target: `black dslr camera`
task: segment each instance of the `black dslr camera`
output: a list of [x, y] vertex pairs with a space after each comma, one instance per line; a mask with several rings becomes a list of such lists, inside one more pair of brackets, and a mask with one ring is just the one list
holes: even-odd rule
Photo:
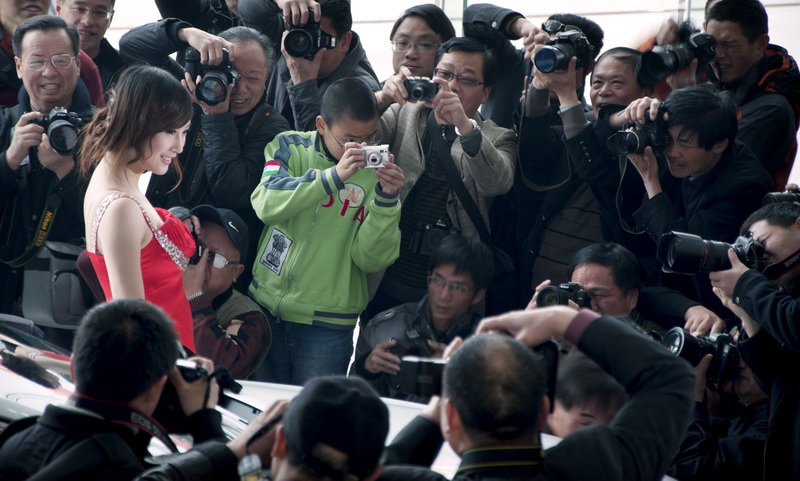
[[561, 33], [555, 38], [547, 41], [544, 47], [537, 51], [534, 57], [534, 64], [539, 71], [546, 73], [550, 73], [557, 70], [566, 70], [572, 57], [577, 57], [576, 68], [586, 67], [593, 57], [594, 48], [588, 41], [582, 32], [578, 30], [573, 30]]
[[428, 343], [428, 338], [419, 333], [416, 329], [410, 329], [405, 334], [405, 338], [403, 339], [392, 338], [391, 340], [396, 343], [389, 351], [401, 357], [404, 356], [414, 356], [429, 357], [434, 353]]
[[222, 49], [223, 53], [223, 60], [219, 65], [213, 66], [202, 64], [200, 62], [200, 54], [195, 48], [187, 48], [185, 56], [185, 68], [194, 81], [198, 75], [202, 77], [196, 86], [196, 98], [210, 106], [216, 105], [226, 100], [227, 96], [227, 88], [229, 84], [234, 84], [234, 89], [239, 80], [240, 76], [239, 72], [235, 70], [232, 63], [229, 59], [227, 49]]
[[690, 22], [684, 22], [678, 31], [679, 42], [671, 45], [661, 46], [656, 46], [650, 51], [642, 54], [642, 64], [639, 74], [640, 83], [644, 85], [653, 85], [665, 79], [671, 74], [687, 67], [693, 59], [697, 58], [699, 62], [698, 69], [702, 68], [715, 59], [716, 51], [716, 42], [709, 34], [696, 32]]
[[285, 38], [283, 44], [285, 49], [288, 54], [294, 57], [311, 60], [320, 48], [332, 49], [337, 47], [337, 40], [336, 36], [322, 31], [320, 24], [313, 20], [313, 10], [308, 10], [311, 17], [306, 24], [302, 26], [294, 25], [289, 26], [288, 33]]
[[659, 109], [657, 119], [654, 121], [650, 120], [650, 109], [646, 110], [644, 115], [646, 120], [645, 124], [636, 124], [633, 130], [622, 130], [614, 133], [607, 140], [607, 148], [617, 155], [642, 154], [646, 147], [650, 146], [656, 154], [664, 151], [669, 145], [671, 139], [664, 117], [666, 110], [663, 104]]
[[791, 202], [800, 203], [800, 187], [795, 189], [789, 189], [785, 192], [774, 192], [766, 194], [762, 200], [762, 206], [786, 202]]
[[409, 248], [412, 253], [423, 255], [430, 255], [446, 235], [457, 234], [458, 230], [453, 227], [444, 219], [439, 218], [434, 224], [426, 224], [418, 221], [412, 234]]
[[407, 99], [409, 100], [425, 102], [431, 102], [439, 90], [439, 85], [426, 77], [409, 77], [404, 79], [404, 86], [408, 93]]
[[78, 142], [79, 137], [78, 130], [82, 125], [82, 121], [78, 115], [73, 112], [68, 112], [64, 107], [54, 107], [49, 113], [32, 120], [31, 123], [39, 125], [43, 127], [49, 139], [50, 144], [55, 152], [63, 156], [68, 156], [72, 155]]
[[706, 354], [713, 354], [713, 358], [707, 372], [707, 380], [716, 390], [720, 390], [721, 384], [734, 379], [739, 369], [739, 353], [732, 336], [728, 334], [720, 333], [698, 338], [691, 335], [688, 330], [678, 327], [674, 327], [665, 334], [661, 344], [671, 352], [688, 361], [692, 366], [696, 366]]
[[580, 307], [591, 308], [591, 299], [588, 293], [584, 290], [576, 283], [570, 282], [563, 283], [558, 286], [548, 286], [544, 288], [538, 293], [536, 303], [538, 307], [543, 307], [559, 305], [567, 305], [570, 300]]
[[760, 272], [764, 270], [764, 246], [750, 237], [739, 236], [734, 244], [717, 241], [704, 240], [696, 235], [674, 231], [664, 235], [658, 245], [657, 258], [663, 264], [662, 271], [669, 273], [689, 274], [704, 273], [725, 270], [732, 268], [727, 252], [731, 247], [741, 262], [750, 268], [756, 269]]

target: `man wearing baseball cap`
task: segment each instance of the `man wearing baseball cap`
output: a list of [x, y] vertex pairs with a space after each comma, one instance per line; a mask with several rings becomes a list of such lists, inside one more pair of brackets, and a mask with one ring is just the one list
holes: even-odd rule
[[239, 216], [231, 210], [204, 204], [191, 209], [191, 214], [198, 218], [200, 227], [197, 231], [197, 242], [202, 251], [196, 264], [190, 264], [184, 272], [184, 288], [192, 310], [195, 343], [198, 354], [212, 359], [215, 364], [226, 367], [236, 379], [243, 379], [250, 375], [264, 360], [271, 342], [271, 333], [266, 319], [260, 308], [249, 298], [233, 288], [234, 283], [247, 267], [242, 262], [247, 257], [248, 241], [248, 228]]
[[379, 461], [389, 429], [388, 410], [375, 391], [362, 379], [339, 376], [314, 377], [291, 402], [283, 415], [283, 425], [276, 430], [271, 469], [272, 479], [291, 480], [326, 480], [357, 481], [374, 480], [382, 473], [382, 466]]

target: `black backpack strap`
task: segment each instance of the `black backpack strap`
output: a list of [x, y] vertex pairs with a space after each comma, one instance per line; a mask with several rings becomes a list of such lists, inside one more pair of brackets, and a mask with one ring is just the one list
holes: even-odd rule
[[474, 200], [467, 190], [463, 182], [451, 155], [448, 147], [442, 135], [441, 130], [435, 119], [434, 112], [431, 111], [427, 120], [427, 125], [428, 135], [434, 147], [448, 177], [450, 185], [453, 190], [456, 194], [464, 209], [469, 216], [479, 235], [481, 240], [486, 244], [491, 247], [493, 243], [487, 227]]

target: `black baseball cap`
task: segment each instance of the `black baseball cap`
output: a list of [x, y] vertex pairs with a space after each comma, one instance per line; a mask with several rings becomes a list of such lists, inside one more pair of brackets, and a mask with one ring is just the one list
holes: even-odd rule
[[310, 380], [290, 403], [283, 417], [287, 448], [296, 461], [324, 476], [342, 480], [350, 479], [354, 476], [360, 479], [368, 477], [378, 465], [389, 429], [388, 409], [372, 388], [362, 378], [339, 376], [321, 376]]
[[236, 248], [240, 251], [241, 261], [244, 262], [247, 257], [248, 245], [248, 227], [244, 222], [236, 213], [231, 210], [223, 208], [217, 208], [207, 204], [203, 204], [195, 207], [191, 210], [191, 214], [197, 216], [200, 222], [212, 222], [223, 227]]

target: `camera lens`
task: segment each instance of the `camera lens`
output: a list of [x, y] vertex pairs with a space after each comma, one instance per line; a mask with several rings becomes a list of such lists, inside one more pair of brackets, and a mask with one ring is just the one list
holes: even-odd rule
[[370, 165], [377, 165], [381, 163], [381, 157], [379, 153], [377, 152], [371, 152], [367, 158], [367, 163]]
[[667, 266], [674, 272], [691, 274], [705, 272], [711, 272], [729, 269], [731, 266], [727, 253], [730, 244], [717, 241], [707, 241], [695, 236], [685, 234], [673, 239], [669, 246], [666, 262]]
[[642, 133], [634, 130], [635, 131], [619, 131], [607, 139], [607, 148], [617, 155], [626, 155], [636, 153], [642, 153], [646, 144], [646, 139], [642, 139]]
[[51, 123], [47, 132], [50, 143], [52, 147], [58, 154], [63, 156], [72, 155], [78, 140], [78, 134], [77, 130], [69, 121], [63, 120], [56, 120]]
[[568, 67], [570, 59], [575, 55], [574, 49], [571, 45], [565, 44], [550, 46], [544, 46], [534, 55], [534, 64], [539, 71], [546, 73], [550, 73], [556, 70], [564, 70]]
[[284, 48], [288, 54], [294, 57], [301, 58], [309, 56], [314, 48], [312, 36], [309, 32], [303, 29], [294, 29], [289, 32], [285, 38], [284, 43]]
[[716, 348], [712, 341], [705, 338], [696, 338], [690, 334], [687, 330], [679, 327], [674, 327], [667, 332], [664, 337], [661, 344], [672, 353], [681, 357], [689, 362], [692, 366], [696, 366], [706, 354], [715, 354]]
[[547, 286], [540, 291], [537, 296], [537, 307], [543, 307], [559, 305], [567, 305], [569, 300], [559, 287], [552, 286]]
[[228, 78], [226, 74], [218, 71], [209, 71], [204, 76], [199, 83], [196, 90], [198, 99], [211, 106], [219, 104], [227, 98], [227, 92]]
[[419, 101], [426, 98], [427, 90], [426, 88], [418, 84], [416, 84], [409, 93], [410, 99]]

